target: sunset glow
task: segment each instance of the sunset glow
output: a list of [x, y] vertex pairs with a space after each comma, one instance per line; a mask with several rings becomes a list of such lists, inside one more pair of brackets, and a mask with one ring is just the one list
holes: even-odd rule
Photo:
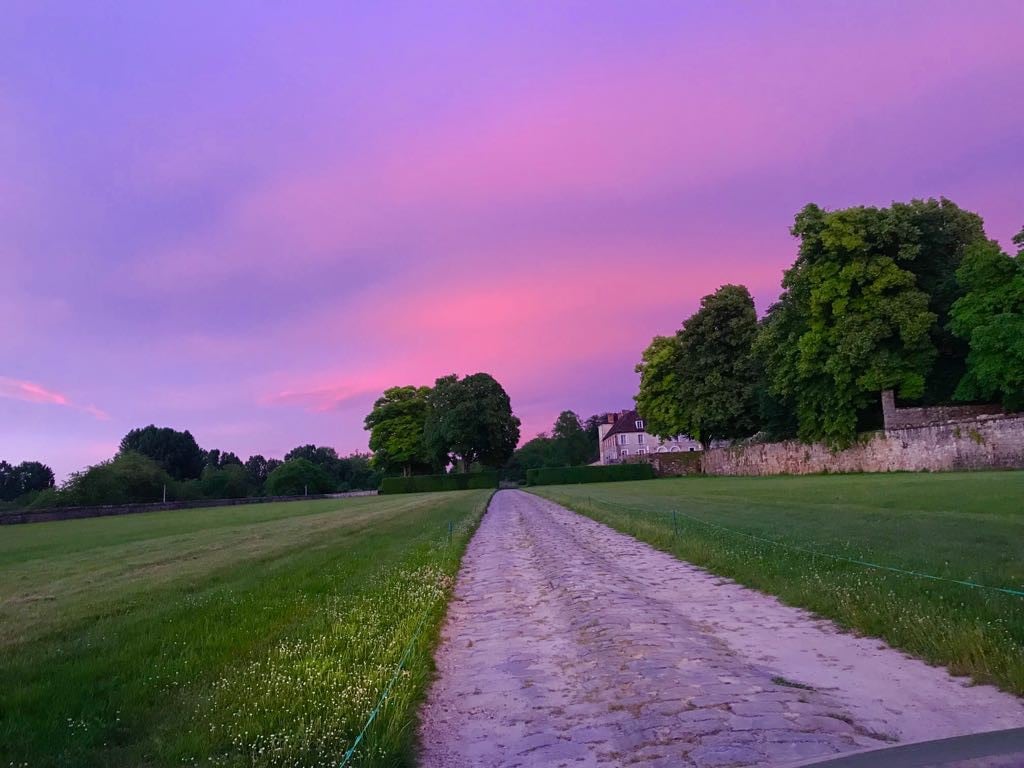
[[988, 234], [1006, 244], [1024, 222], [1024, 4], [1014, 2], [790, 3], [323, 4], [174, 3], [157, 13], [149, 3], [25, 3], [8, 5], [0, 34], [0, 458], [47, 460], [59, 477], [110, 456], [127, 430], [150, 423], [191, 430], [203, 447], [278, 457], [301, 442], [365, 450], [364, 416], [384, 387], [428, 383], [447, 373], [491, 372], [507, 389], [528, 440], [568, 407], [582, 415], [629, 408], [638, 383], [633, 368], [653, 335], [672, 333], [704, 296], [725, 283], [745, 283], [763, 312], [778, 294], [781, 273], [795, 258], [792, 216], [809, 201], [829, 208], [944, 196], [984, 217]]

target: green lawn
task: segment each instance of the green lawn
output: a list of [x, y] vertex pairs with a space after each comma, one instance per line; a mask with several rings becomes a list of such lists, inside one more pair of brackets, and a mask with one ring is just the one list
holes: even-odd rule
[[877, 637], [932, 662], [1024, 696], [1024, 597], [890, 572], [778, 546], [763, 539], [817, 552], [992, 586], [1024, 590], [1024, 472], [864, 475], [751, 478], [699, 477], [592, 485], [552, 486], [529, 489], [691, 562], [833, 619], [841, 625]]
[[353, 759], [352, 765], [401, 765], [409, 762], [413, 711], [432, 670], [430, 654], [464, 545], [486, 506], [489, 490], [200, 509], [0, 528], [0, 766], [153, 766], [193, 764], [228, 766], [338, 766], [422, 622], [422, 630], [386, 704]]

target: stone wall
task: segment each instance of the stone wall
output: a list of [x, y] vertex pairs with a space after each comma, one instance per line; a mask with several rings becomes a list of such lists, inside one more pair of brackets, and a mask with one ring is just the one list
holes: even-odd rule
[[58, 521], [63, 520], [111, 516], [200, 508], [289, 501], [324, 499], [333, 499], [362, 496], [377, 495], [377, 491], [355, 491], [346, 493], [326, 494], [313, 494], [301, 496], [282, 496], [213, 500], [205, 500], [80, 507], [59, 507], [0, 513], [0, 525]]
[[686, 451], [682, 452], [671, 452], [651, 454], [646, 458], [652, 465], [656, 475], [667, 477], [702, 474], [702, 451]]
[[703, 453], [703, 472], [712, 475], [763, 475], [910, 471], [940, 471], [1024, 468], [1024, 414], [981, 416], [970, 420], [896, 429], [862, 435], [858, 443], [844, 451], [833, 451], [821, 444], [808, 445], [796, 441], [747, 445], [727, 448], [714, 448]]
[[885, 390], [881, 396], [885, 429], [890, 430], [933, 425], [957, 421], [970, 420], [985, 416], [1001, 415], [1005, 412], [998, 404], [951, 406], [917, 407], [897, 407], [893, 390]]

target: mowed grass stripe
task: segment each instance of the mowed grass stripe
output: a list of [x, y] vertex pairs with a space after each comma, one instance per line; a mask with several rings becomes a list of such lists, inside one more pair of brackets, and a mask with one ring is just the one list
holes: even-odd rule
[[[369, 526], [377, 526], [409, 511], [423, 500], [384, 504], [368, 499], [338, 500], [271, 504], [255, 513], [250, 523], [237, 507], [150, 513], [126, 518], [103, 518], [26, 525], [0, 530], [8, 556], [0, 571], [6, 577], [0, 584], [0, 646], [25, 641], [79, 618], [93, 615], [107, 603], [120, 610], [130, 605], [132, 596], [140, 592], [151, 599], [156, 588], [209, 577], [219, 568], [233, 569], [241, 561], [252, 558], [266, 558], [304, 543], [326, 528], [342, 536], [357, 536]], [[26, 555], [16, 560], [18, 539], [28, 542]], [[48, 557], [39, 554], [49, 540], [56, 550]], [[143, 537], [148, 525], [152, 528], [150, 537]]]
[[[631, 483], [537, 488], [535, 492], [707, 569], [832, 619], [842, 626], [871, 635], [953, 671], [1024, 696], [1024, 598], [872, 568], [827, 557], [817, 557], [705, 525], [703, 521], [792, 546], [950, 578], [1015, 589], [1024, 587], [1024, 472], [917, 475], [870, 475], [755, 478], [684, 478]], [[677, 517], [678, 536], [673, 534], [672, 509], [694, 518]]]
[[[334, 765], [349, 746], [424, 615], [428, 627], [359, 755], [358, 765], [399, 765], [409, 760], [411, 716], [431, 671], [430, 652], [462, 550], [490, 495], [484, 491], [336, 501], [329, 512], [295, 503], [295, 515], [259, 516], [255, 525], [207, 526], [193, 536], [170, 530], [158, 519], [148, 545], [133, 519], [129, 534], [117, 530], [124, 517], [89, 521], [107, 524], [91, 530], [93, 548], [59, 540], [82, 532], [52, 525], [56, 553], [45, 570], [38, 567], [38, 558], [0, 567], [0, 582], [17, 582], [21, 594], [54, 591], [58, 583], [76, 586], [75, 611], [65, 611], [59, 600], [41, 601], [30, 610], [10, 598], [4, 601], [4, 622], [16, 615], [27, 638], [0, 646], [0, 763], [40, 765]], [[454, 541], [447, 544], [448, 522], [457, 524]], [[123, 564], [107, 572], [110, 557]]]

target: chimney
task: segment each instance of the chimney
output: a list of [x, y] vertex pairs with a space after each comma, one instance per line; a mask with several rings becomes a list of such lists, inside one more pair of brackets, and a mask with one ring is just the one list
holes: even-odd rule
[[607, 423], [613, 424], [617, 421], [618, 415], [617, 413], [607, 413]]

